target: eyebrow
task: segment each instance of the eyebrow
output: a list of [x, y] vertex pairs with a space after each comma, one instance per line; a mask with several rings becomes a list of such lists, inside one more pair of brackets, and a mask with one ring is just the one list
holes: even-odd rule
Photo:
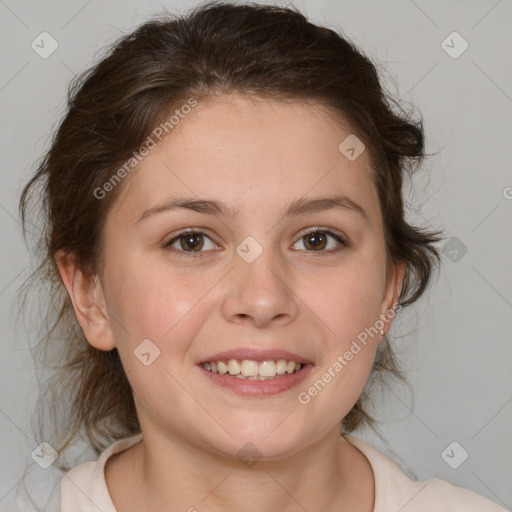
[[[240, 212], [231, 208], [222, 201], [204, 198], [202, 199], [183, 198], [174, 198], [162, 204], [150, 208], [144, 211], [139, 217], [135, 224], [145, 220], [154, 215], [164, 212], [180, 209], [185, 209], [208, 215], [223, 216], [233, 219]], [[283, 217], [290, 216], [295, 216], [333, 209], [335, 208], [354, 212], [358, 214], [368, 221], [369, 219], [364, 209], [357, 203], [346, 196], [340, 195], [314, 198], [308, 200], [304, 198], [293, 200], [284, 210]]]

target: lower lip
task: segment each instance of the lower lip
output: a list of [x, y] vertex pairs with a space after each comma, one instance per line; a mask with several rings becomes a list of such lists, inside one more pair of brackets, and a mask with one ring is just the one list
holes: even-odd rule
[[225, 374], [214, 373], [205, 369], [202, 365], [197, 365], [201, 372], [215, 384], [228, 388], [240, 395], [247, 396], [270, 396], [278, 394], [288, 390], [297, 385], [305, 379], [311, 370], [313, 366], [312, 364], [307, 364], [299, 371], [292, 374], [287, 374], [268, 380], [251, 380], [239, 378]]

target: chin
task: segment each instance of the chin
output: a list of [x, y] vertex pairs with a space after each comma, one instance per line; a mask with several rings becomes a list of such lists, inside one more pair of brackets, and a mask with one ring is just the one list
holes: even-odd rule
[[243, 429], [227, 429], [233, 437], [224, 436], [222, 441], [212, 443], [215, 450], [236, 458], [242, 461], [247, 459], [248, 461], [264, 459], [269, 460], [276, 460], [283, 459], [294, 454], [307, 444], [307, 435], [302, 437], [298, 434], [291, 432], [285, 428], [269, 429], [262, 430], [257, 428], [252, 427]]

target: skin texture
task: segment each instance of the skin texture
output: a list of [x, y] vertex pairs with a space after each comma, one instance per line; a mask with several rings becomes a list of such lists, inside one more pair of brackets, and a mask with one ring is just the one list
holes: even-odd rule
[[[400, 263], [387, 273], [382, 217], [367, 150], [351, 162], [337, 148], [352, 131], [317, 105], [227, 95], [199, 103], [125, 180], [104, 227], [103, 267], [94, 278], [84, 278], [71, 257], [57, 254], [59, 268], [87, 341], [102, 351], [117, 348], [133, 390], [144, 441], [107, 462], [106, 482], [117, 510], [229, 510], [268, 511], [373, 510], [374, 475], [366, 458], [340, 435], [339, 425], [361, 393], [369, 375], [381, 335], [370, 337], [367, 345], [306, 405], [299, 403], [297, 394], [308, 389], [345, 352], [360, 333], [373, 325], [396, 305], [405, 267]], [[289, 350], [314, 362], [314, 369], [300, 386], [271, 397], [243, 397], [213, 384], [202, 375], [196, 364], [212, 353], [240, 347]], [[220, 200], [239, 211], [234, 218], [184, 210], [164, 211], [137, 222], [143, 211], [179, 196]], [[283, 209], [292, 199], [309, 199], [336, 194], [347, 196], [363, 208], [367, 218], [350, 209], [332, 209], [283, 218]], [[171, 248], [162, 246], [188, 227], [205, 229], [201, 257], [177, 239]], [[349, 243], [345, 247], [329, 235], [319, 250], [302, 231], [320, 226], [341, 233]], [[159, 357], [146, 367], [133, 353], [143, 339], [150, 339], [160, 350]], [[251, 263], [245, 262], [235, 250], [250, 235], [264, 251]], [[262, 458], [250, 468], [239, 460], [236, 453], [249, 442], [256, 446]]]

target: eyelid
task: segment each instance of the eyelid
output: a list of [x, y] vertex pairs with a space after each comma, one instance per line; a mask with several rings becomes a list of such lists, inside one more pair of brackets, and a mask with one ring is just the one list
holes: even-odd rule
[[329, 234], [338, 236], [342, 240], [344, 244], [348, 245], [348, 241], [345, 235], [337, 230], [333, 228], [328, 227], [324, 226], [312, 226], [314, 227], [307, 228], [298, 233], [298, 240], [306, 235], [320, 231], [321, 232], [325, 232]]
[[203, 234], [210, 237], [211, 238], [206, 229], [198, 227], [189, 227], [183, 229], [172, 235], [170, 237], [166, 243], [170, 242], [183, 235], [190, 233], [198, 233]]

